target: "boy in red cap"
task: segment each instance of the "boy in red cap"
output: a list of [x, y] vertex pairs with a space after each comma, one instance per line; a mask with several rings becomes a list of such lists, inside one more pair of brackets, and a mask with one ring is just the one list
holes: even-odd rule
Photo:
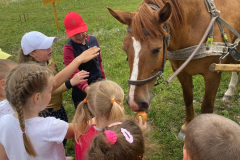
[[[70, 12], [65, 16], [64, 23], [66, 30], [67, 37], [70, 38], [66, 45], [64, 45], [63, 52], [63, 57], [65, 66], [68, 66], [74, 59], [76, 57], [86, 50], [90, 48], [95, 46], [99, 47], [99, 44], [97, 38], [93, 36], [87, 35], [87, 33], [86, 33], [88, 29], [87, 25], [79, 14], [75, 12]], [[99, 79], [104, 79], [106, 78], [102, 65], [102, 58], [100, 53], [96, 58], [93, 59], [86, 63], [80, 65], [76, 71], [75, 71], [71, 77], [71, 78], [77, 73], [81, 70], [84, 70], [89, 72], [90, 73], [88, 79], [88, 81], [83, 82], [78, 85], [74, 87], [72, 87], [72, 99], [76, 109], [78, 105], [85, 98], [88, 91], [90, 87], [89, 86], [91, 83]]]

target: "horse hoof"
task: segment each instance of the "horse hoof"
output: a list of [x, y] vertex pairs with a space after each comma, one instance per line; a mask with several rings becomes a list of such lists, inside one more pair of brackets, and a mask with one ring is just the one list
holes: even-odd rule
[[232, 96], [223, 95], [225, 96], [222, 98], [222, 101], [230, 101], [232, 98]]
[[181, 129], [178, 135], [178, 138], [183, 141], [185, 140], [185, 134]]

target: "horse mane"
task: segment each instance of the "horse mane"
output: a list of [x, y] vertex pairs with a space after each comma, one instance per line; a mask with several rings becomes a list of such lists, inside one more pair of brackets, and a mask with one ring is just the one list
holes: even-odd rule
[[136, 39], [142, 41], [146, 39], [146, 35], [143, 33], [143, 29], [147, 30], [147, 31], [150, 36], [150, 37], [154, 37], [161, 36], [161, 35], [166, 36], [167, 34], [165, 30], [164, 30], [162, 26], [159, 26], [159, 22], [157, 22], [157, 20], [154, 15], [156, 12], [151, 9], [147, 4], [153, 4], [157, 6], [161, 9], [167, 1], [171, 4], [172, 8], [172, 14], [170, 18], [167, 23], [170, 25], [171, 29], [172, 29], [180, 27], [183, 21], [183, 17], [182, 13], [183, 9], [182, 10], [182, 5], [180, 5], [181, 1], [179, 0], [143, 0], [143, 1], [139, 6], [137, 10], [137, 14], [133, 17], [131, 25], [132, 31], [132, 33]]

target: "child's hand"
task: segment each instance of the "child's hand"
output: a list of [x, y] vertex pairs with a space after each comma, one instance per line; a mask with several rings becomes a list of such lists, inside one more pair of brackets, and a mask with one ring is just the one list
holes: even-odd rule
[[77, 85], [82, 82], [85, 81], [87, 81], [87, 79], [83, 79], [89, 76], [89, 72], [83, 70], [81, 71], [80, 71], [76, 74], [74, 76], [70, 81], [71, 85], [73, 86]]
[[138, 119], [138, 124], [142, 131], [145, 130], [146, 130], [147, 126], [146, 120], [144, 123], [141, 116], [139, 116]]
[[93, 48], [90, 48], [82, 53], [82, 54], [77, 57], [78, 58], [80, 59], [82, 63], [85, 63], [99, 55], [100, 48], [96, 47], [91, 47]]

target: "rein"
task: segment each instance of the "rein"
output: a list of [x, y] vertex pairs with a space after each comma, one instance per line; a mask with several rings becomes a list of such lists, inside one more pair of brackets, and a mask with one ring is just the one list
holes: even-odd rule
[[173, 78], [179, 74], [192, 59], [199, 49], [201, 45], [207, 36], [209, 32], [217, 17], [213, 17], [215, 18], [212, 18], [207, 28], [207, 29], [204, 34], [200, 42], [197, 47], [191, 55], [178, 69], [167, 79], [167, 83], [170, 83]]
[[[231, 54], [232, 57], [237, 60], [240, 60], [240, 59], [239, 55], [240, 53], [237, 49], [236, 48], [240, 40], [240, 34], [233, 28], [223, 19], [219, 16], [220, 11], [217, 10], [214, 3], [214, 0], [205, 0], [206, 5], [209, 13], [210, 11], [211, 13], [211, 17], [212, 17], [210, 22], [200, 42], [197, 47], [186, 61], [169, 77], [166, 82], [169, 83], [170, 83], [173, 78], [179, 74], [192, 59], [199, 49], [207, 35], [209, 35], [207, 42], [208, 45], [211, 45], [213, 41], [213, 37], [211, 37], [212, 35], [214, 22], [217, 21], [218, 24], [220, 29], [223, 36], [223, 38], [226, 44], [229, 48], [228, 53], [220, 57], [220, 61], [225, 58], [228, 54]], [[230, 46], [227, 41], [227, 37], [224, 32], [222, 28], [221, 23], [222, 23], [231, 31], [238, 37], [235, 41], [233, 45]], [[235, 53], [239, 53], [239, 54], [237, 54]]]
[[[164, 73], [164, 69], [166, 58], [167, 48], [169, 44], [169, 40], [170, 36], [169, 34], [168, 36], [164, 37], [163, 52], [163, 61], [162, 65], [161, 70], [157, 72], [157, 73], [150, 77], [142, 80], [132, 80], [128, 79], [128, 83], [131, 85], [143, 85], [157, 78], [158, 78], [157, 81], [154, 86], [156, 86], [161, 83], [165, 83], [164, 82], [162, 75]], [[160, 8], [153, 4], [149, 4], [147, 5], [153, 9], [153, 10], [157, 10]], [[167, 27], [165, 23], [164, 28], [167, 33], [169, 33], [168, 27]], [[127, 30], [127, 32], [131, 33], [132, 32], [130, 27], [128, 27]], [[145, 34], [149, 34], [147, 30], [143, 29], [143, 33]]]
[[[215, 21], [217, 21], [224, 39], [229, 49], [227, 54], [223, 55], [220, 57], [220, 61], [226, 57], [229, 53], [234, 59], [239, 60], [240, 60], [240, 53], [236, 48], [236, 47], [240, 41], [240, 34], [233, 28], [223, 19], [219, 16], [219, 12], [216, 8], [214, 2], [214, 0], [205, 0], [207, 7], [207, 8], [209, 12], [214, 13], [203, 36], [199, 43], [195, 49], [185, 62], [168, 78], [166, 82], [170, 83], [172, 79], [180, 73], [193, 58], [200, 48], [203, 42], [206, 38], [208, 36], [207, 44], [211, 45], [213, 40], [211, 36], [211, 32], [212, 32]], [[163, 59], [164, 57], [163, 62], [161, 70], [154, 75], [150, 77], [143, 80], [138, 80], [134, 81], [128, 79], [128, 83], [132, 85], [143, 85], [151, 81], [156, 78], [159, 78], [156, 83], [155, 86], [159, 84], [160, 83], [164, 83], [164, 81], [162, 77], [162, 75], [164, 71], [165, 62], [165, 58], [167, 51], [166, 52], [168, 45], [169, 47], [170, 35], [170, 31], [169, 27], [165, 23], [164, 28], [168, 34], [168, 36], [164, 37], [164, 44], [163, 46], [164, 50]], [[222, 27], [220, 23], [224, 24], [224, 25], [238, 37], [232, 45], [228, 44], [227, 41], [227, 37], [223, 31]], [[149, 4], [147, 5], [153, 9], [153, 10], [157, 10], [160, 8], [153, 4]], [[127, 27], [127, 32], [131, 32], [131, 28]], [[144, 34], [148, 34], [148, 33], [144, 28], [143, 31]]]

